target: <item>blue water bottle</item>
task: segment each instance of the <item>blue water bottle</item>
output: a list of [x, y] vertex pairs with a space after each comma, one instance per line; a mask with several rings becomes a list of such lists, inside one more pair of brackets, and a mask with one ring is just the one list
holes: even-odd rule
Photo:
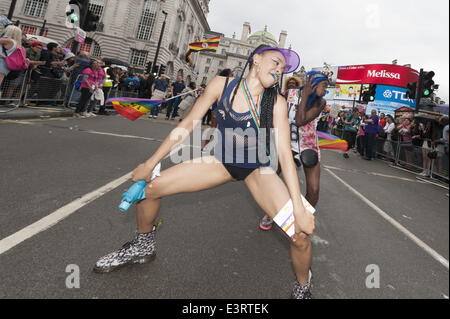
[[[148, 185], [146, 181], [143, 180], [136, 183], [126, 192], [122, 196], [122, 201], [120, 205], [119, 204], [119, 209], [123, 212], [125, 212], [135, 203], [145, 199], [146, 198], [145, 189]], [[160, 176], [161, 163], [159, 163], [156, 167], [153, 172], [151, 181], [153, 181], [156, 177]]]

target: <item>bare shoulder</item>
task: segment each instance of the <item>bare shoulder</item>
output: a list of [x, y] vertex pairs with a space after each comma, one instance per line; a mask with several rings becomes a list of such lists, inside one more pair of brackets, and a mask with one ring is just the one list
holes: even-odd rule
[[[210, 81], [205, 90], [205, 94], [219, 98], [222, 93], [224, 87], [227, 79], [226, 77], [218, 76], [216, 77]], [[230, 83], [233, 78], [229, 78]]]
[[285, 97], [279, 94], [277, 96], [276, 102], [274, 106], [274, 111], [278, 112], [287, 113], [287, 102]]

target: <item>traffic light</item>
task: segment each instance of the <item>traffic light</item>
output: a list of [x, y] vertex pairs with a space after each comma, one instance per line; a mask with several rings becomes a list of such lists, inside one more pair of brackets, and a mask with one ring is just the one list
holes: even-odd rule
[[362, 96], [362, 100], [365, 104], [366, 103], [370, 102], [369, 92], [368, 89], [364, 91], [363, 91], [361, 95]]
[[91, 11], [88, 11], [82, 28], [84, 31], [89, 32], [95, 31], [97, 30], [100, 18], [99, 16], [95, 14]]
[[370, 84], [369, 88], [365, 90], [362, 94], [362, 101], [366, 103], [372, 102], [375, 101], [376, 93], [377, 84]]
[[71, 24], [74, 24], [79, 21], [79, 13], [75, 11], [77, 10], [74, 8], [72, 8], [69, 6], [66, 11], [66, 14], [68, 18], [68, 22], [69, 20]]
[[153, 67], [153, 71], [152, 72], [155, 77], [158, 76], [159, 71], [159, 67], [158, 65], [154, 65]]
[[165, 65], [161, 65], [159, 71], [158, 75], [161, 76], [163, 74], [165, 74], [166, 67]]
[[375, 84], [371, 84], [369, 88], [368, 95], [370, 103], [371, 102], [375, 101], [377, 85]]
[[421, 97], [425, 97], [426, 98], [431, 96], [435, 89], [435, 83], [433, 80], [434, 75], [435, 77], [435, 72], [431, 71], [429, 72], [424, 72], [422, 78], [422, 82]]
[[152, 69], [152, 62], [149, 61], [146, 66], [146, 73], [151, 73]]
[[72, 0], [68, 2], [70, 3], [66, 6], [66, 27], [69, 28], [73, 28], [80, 27], [81, 19], [82, 21], [82, 16], [81, 11], [82, 13], [85, 7], [85, 1], [76, 0]]
[[416, 99], [417, 89], [417, 82], [411, 82], [413, 83], [409, 83], [407, 86], [406, 98], [409, 99]]
[[78, 27], [82, 28], [85, 22], [85, 16], [88, 9], [89, 4], [89, 0], [70, 0], [68, 5], [66, 7], [66, 27], [70, 28], [74, 28]]

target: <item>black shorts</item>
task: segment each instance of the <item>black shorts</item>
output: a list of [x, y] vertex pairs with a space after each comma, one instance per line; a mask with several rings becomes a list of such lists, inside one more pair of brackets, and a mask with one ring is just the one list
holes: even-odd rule
[[242, 168], [225, 164], [223, 164], [226, 169], [235, 181], [243, 181], [251, 174], [256, 170], [259, 168]]

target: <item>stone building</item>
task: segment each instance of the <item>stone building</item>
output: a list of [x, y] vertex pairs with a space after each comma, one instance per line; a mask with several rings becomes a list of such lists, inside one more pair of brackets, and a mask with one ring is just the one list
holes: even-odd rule
[[[186, 64], [183, 59], [189, 43], [203, 38], [205, 33], [211, 31], [207, 19], [209, 11], [209, 0], [90, 0], [89, 8], [100, 16], [100, 23], [97, 31], [88, 33], [86, 43], [81, 46], [81, 50], [88, 52], [93, 56], [101, 56], [118, 59], [129, 63], [131, 67], [139, 72], [144, 72], [148, 61], [153, 62], [164, 19], [163, 11], [168, 12], [167, 20], [157, 65], [166, 65], [166, 73], [171, 79], [175, 79], [178, 74], [182, 74], [189, 81], [191, 77], [195, 77], [193, 64]], [[70, 47], [75, 35], [75, 31], [66, 27], [66, 10], [69, 0], [18, 0], [14, 11], [13, 22], [20, 20], [20, 25], [25, 33], [38, 35], [42, 32], [44, 36], [55, 40], [64, 47]], [[11, 2], [10, 0], [0, 0], [0, 14], [7, 15]], [[41, 30], [45, 20], [45, 29]]]
[[280, 36], [278, 41], [268, 30], [267, 26], [261, 31], [250, 34], [250, 23], [244, 22], [241, 38], [237, 39], [235, 33], [230, 39], [223, 34], [214, 32], [206, 32], [204, 37], [209, 38], [216, 36], [221, 35], [221, 40], [217, 52], [201, 52], [192, 55], [198, 55], [198, 59], [194, 70], [198, 73], [198, 84], [207, 84], [224, 69], [231, 69], [235, 71], [235, 76], [240, 76], [242, 72], [249, 55], [253, 52], [255, 48], [262, 44], [283, 48], [286, 46], [287, 35], [287, 31], [281, 31]]

